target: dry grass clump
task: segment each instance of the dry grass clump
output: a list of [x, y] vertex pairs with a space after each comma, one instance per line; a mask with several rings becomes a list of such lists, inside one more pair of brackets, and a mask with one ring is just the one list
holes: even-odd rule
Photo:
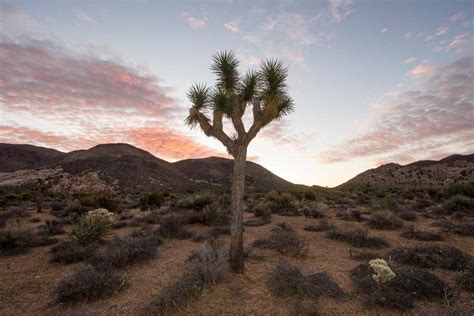
[[184, 224], [186, 223], [186, 219], [184, 217], [176, 215], [168, 215], [160, 218], [160, 226], [158, 232], [162, 237], [167, 238], [186, 239], [192, 237], [192, 233], [185, 229]]
[[187, 196], [183, 198], [178, 201], [178, 206], [184, 208], [190, 209], [199, 210], [203, 209], [205, 206], [210, 204], [217, 200], [217, 198], [214, 193], [209, 192], [205, 191], [207, 192], [200, 192], [190, 195]]
[[200, 294], [202, 290], [211, 284], [215, 284], [224, 278], [228, 271], [228, 253], [226, 249], [222, 244], [208, 240], [199, 251], [192, 254], [189, 258], [183, 275], [175, 282], [171, 284], [162, 291], [158, 298], [153, 301], [149, 308], [151, 313], [157, 313], [168, 314], [173, 310], [185, 304], [193, 298]]
[[0, 230], [0, 255], [10, 256], [25, 253], [30, 248], [54, 244], [57, 240], [53, 239], [47, 235], [39, 232], [32, 226], [20, 220], [9, 220], [3, 229]]
[[61, 280], [56, 287], [55, 292], [58, 302], [86, 302], [91, 301], [114, 294], [126, 286], [123, 277], [111, 270], [101, 271], [98, 270], [93, 267], [88, 266], [75, 272], [71, 275]]
[[363, 221], [362, 215], [360, 211], [356, 210], [348, 210], [350, 211], [344, 210], [338, 210], [336, 213], [336, 218], [347, 221], [356, 221], [358, 222]]
[[416, 212], [412, 211], [402, 211], [397, 214], [400, 219], [407, 221], [415, 221], [417, 219], [417, 215]]
[[15, 207], [11, 207], [8, 211], [1, 211], [0, 214], [0, 228], [4, 227], [9, 219], [20, 218], [24, 218], [31, 217], [31, 214], [22, 208]]
[[372, 228], [379, 229], [397, 229], [403, 226], [403, 223], [392, 211], [386, 210], [382, 211], [376, 211], [371, 214], [368, 220], [368, 226]]
[[444, 201], [442, 205], [444, 209], [446, 214], [459, 213], [469, 213], [474, 210], [474, 198], [460, 194], [450, 196], [447, 200]]
[[435, 232], [419, 230], [417, 229], [413, 226], [412, 226], [407, 229], [407, 231], [403, 232], [400, 236], [405, 238], [418, 240], [425, 241], [438, 241], [442, 240], [442, 238], [441, 234]]
[[219, 203], [216, 202], [206, 205], [201, 209], [195, 210], [188, 214], [188, 223], [191, 224], [200, 223], [204, 225], [210, 226], [215, 225], [222, 225], [229, 224], [230, 220], [230, 215], [228, 211], [221, 207]]
[[304, 230], [309, 231], [315, 232], [319, 232], [331, 230], [336, 229], [336, 227], [325, 220], [321, 220], [317, 225], [308, 225], [304, 227]]
[[425, 270], [402, 267], [391, 267], [395, 275], [393, 278], [385, 283], [377, 283], [373, 276], [375, 272], [368, 263], [362, 263], [351, 270], [351, 277], [357, 292], [363, 295], [364, 301], [369, 305], [378, 305], [401, 310], [407, 310], [413, 307], [414, 300], [427, 299], [431, 300], [436, 299], [442, 299], [449, 292], [446, 284], [433, 274]]
[[292, 228], [284, 223], [282, 223], [275, 227], [272, 231], [272, 233], [269, 238], [263, 239], [255, 240], [252, 245], [254, 247], [269, 249], [275, 249], [280, 253], [287, 256], [300, 257], [306, 257], [308, 253], [308, 241], [294, 232]]
[[457, 283], [459, 287], [467, 291], [469, 291], [474, 292], [474, 268], [471, 268], [465, 272], [460, 275], [457, 280]]
[[388, 254], [390, 258], [396, 262], [423, 268], [441, 268], [449, 270], [460, 271], [468, 269], [473, 266], [473, 262], [472, 257], [453, 246], [447, 245], [430, 244], [426, 245], [413, 247], [402, 247], [391, 250]]
[[65, 231], [62, 223], [59, 222], [54, 220], [50, 221], [48, 220], [44, 223], [46, 224], [41, 225], [38, 227], [41, 233], [51, 236], [64, 234]]
[[324, 213], [322, 211], [318, 210], [313, 210], [308, 208], [304, 208], [302, 211], [303, 215], [308, 218], [322, 219], [326, 217]]
[[153, 258], [156, 254], [158, 246], [162, 243], [161, 239], [151, 235], [146, 236], [131, 236], [125, 239], [115, 238], [112, 241], [103, 252], [98, 253], [90, 259], [91, 264], [101, 270], [119, 269], [135, 263], [144, 261]]
[[343, 231], [336, 229], [332, 229], [327, 232], [326, 236], [327, 238], [342, 241], [347, 243], [354, 247], [361, 248], [361, 247], [370, 248], [379, 248], [386, 247], [390, 244], [380, 237], [374, 237], [370, 236], [368, 230], [358, 229], [350, 231]]
[[298, 267], [285, 261], [280, 261], [273, 269], [270, 273], [267, 282], [267, 286], [273, 294], [278, 297], [285, 297], [296, 296], [306, 298], [316, 298], [322, 295], [336, 297], [341, 297], [345, 294], [335, 281], [325, 272], [313, 272], [305, 276]]
[[79, 262], [91, 258], [95, 253], [98, 247], [98, 245], [94, 243], [85, 245], [82, 245], [76, 242], [70, 241], [65, 242], [61, 242], [54, 246], [50, 249], [51, 257], [51, 261], [56, 263], [69, 264]]

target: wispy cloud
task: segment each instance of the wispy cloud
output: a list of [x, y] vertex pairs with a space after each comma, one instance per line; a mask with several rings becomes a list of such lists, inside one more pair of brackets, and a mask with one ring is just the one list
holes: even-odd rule
[[413, 37], [413, 33], [409, 31], [405, 33], [404, 34], [403, 36], [405, 40], [409, 40]]
[[349, 16], [352, 12], [352, 0], [330, 0], [331, 9], [331, 13], [333, 17], [336, 22], [341, 22]]
[[424, 75], [432, 73], [436, 68], [436, 65], [428, 62], [424, 62], [411, 69], [410, 72], [409, 72], [412, 77], [417, 78]]
[[80, 21], [92, 24], [97, 24], [97, 21], [89, 14], [85, 11], [81, 9], [74, 9], [73, 12], [75, 17]]
[[450, 17], [450, 22], [454, 23], [457, 22], [465, 20], [466, 16], [466, 14], [462, 11], [461, 11], [454, 14]]
[[439, 27], [436, 31], [435, 35], [437, 36], [441, 36], [447, 33], [449, 29], [448, 27], [444, 26], [443, 27]]
[[239, 32], [240, 30], [238, 22], [234, 21], [229, 21], [223, 25], [228, 30], [232, 32]]
[[404, 62], [404, 64], [411, 64], [415, 62], [416, 60], [416, 58], [414, 57], [411, 57], [407, 58]]
[[441, 153], [452, 152], [474, 152], [474, 58], [466, 57], [457, 60], [445, 66], [438, 66], [414, 89], [399, 94], [382, 103], [372, 117], [365, 132], [322, 154], [320, 158], [326, 162], [341, 162], [359, 158], [390, 161], [396, 160], [402, 163], [423, 158], [438, 157]]
[[205, 15], [201, 18], [197, 18], [192, 16], [187, 12], [182, 12], [180, 16], [186, 21], [186, 23], [194, 29], [199, 29], [203, 28], [207, 26], [208, 19]]
[[379, 31], [382, 33], [388, 32], [386, 31], [390, 30], [386, 27], [383, 28]]

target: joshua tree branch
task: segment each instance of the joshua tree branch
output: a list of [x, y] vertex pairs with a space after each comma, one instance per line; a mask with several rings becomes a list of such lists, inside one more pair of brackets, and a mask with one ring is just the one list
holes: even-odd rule
[[202, 113], [195, 109], [193, 115], [195, 115], [197, 121], [201, 128], [207, 136], [211, 136], [219, 140], [226, 148], [229, 154], [233, 155], [235, 151], [235, 147], [234, 143], [228, 135], [223, 131], [222, 124], [222, 113], [214, 113], [214, 123], [218, 123], [214, 126], [209, 123], [209, 119]]

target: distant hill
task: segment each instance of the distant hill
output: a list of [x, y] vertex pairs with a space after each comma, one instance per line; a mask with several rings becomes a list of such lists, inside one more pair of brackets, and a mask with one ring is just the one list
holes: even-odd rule
[[[101, 144], [86, 150], [80, 150], [64, 153], [52, 149], [28, 145], [0, 144], [0, 172], [7, 173], [2, 176], [11, 183], [12, 177], [28, 174], [28, 179], [33, 178], [36, 173], [23, 172], [28, 169], [45, 170], [56, 170], [60, 167], [63, 173], [75, 176], [81, 176], [87, 173], [97, 173], [102, 180], [108, 183], [113, 183], [121, 188], [128, 188], [148, 190], [181, 190], [201, 188], [230, 188], [232, 175], [232, 160], [215, 157], [199, 159], [189, 159], [172, 163], [157, 157], [146, 151], [127, 144], [121, 143], [117, 144]], [[263, 167], [253, 162], [248, 162], [246, 184], [251, 188], [262, 190], [278, 190], [289, 189], [296, 186], [295, 185], [275, 175]], [[24, 170], [15, 174], [10, 173], [20, 170]], [[16, 181], [21, 184], [26, 181]], [[57, 172], [52, 173], [57, 177]]]
[[438, 161], [430, 160], [424, 160], [415, 162], [405, 165], [401, 165], [394, 163], [390, 163], [365, 171], [338, 187], [343, 188], [387, 188], [405, 186], [444, 186], [456, 182], [469, 182], [474, 181], [474, 154], [464, 155], [457, 154], [449, 156]]

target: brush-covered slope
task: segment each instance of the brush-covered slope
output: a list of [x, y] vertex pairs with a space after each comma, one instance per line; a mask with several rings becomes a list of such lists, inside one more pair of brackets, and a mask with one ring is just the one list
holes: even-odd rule
[[404, 165], [393, 163], [386, 164], [374, 169], [370, 169], [358, 175], [340, 186], [342, 188], [388, 188], [406, 186], [443, 186], [458, 182], [469, 182], [474, 181], [474, 154], [468, 155], [452, 155], [438, 161], [430, 160], [424, 160]]

